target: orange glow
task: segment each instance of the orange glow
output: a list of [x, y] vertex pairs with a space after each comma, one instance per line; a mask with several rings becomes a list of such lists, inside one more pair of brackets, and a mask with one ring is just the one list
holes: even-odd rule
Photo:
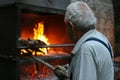
[[[44, 31], [44, 22], [42, 22], [44, 21], [40, 22], [36, 25], [35, 26], [33, 29], [34, 33], [33, 34], [33, 38], [34, 40], [38, 40], [42, 41], [46, 44], [49, 45], [48, 40], [49, 39], [45, 36]], [[26, 51], [25, 49], [21, 49], [21, 53], [19, 54], [28, 53], [27, 51], [28, 51], [32, 52], [32, 55], [38, 55], [36, 56], [41, 55], [47, 55], [47, 50], [50, 48], [40, 48], [38, 49], [42, 52], [36, 52], [30, 49], [29, 49]]]
[[[43, 22], [39, 22], [35, 27], [34, 29], [33, 27], [34, 34], [33, 39], [34, 39], [37, 40], [35, 39], [40, 40], [44, 42], [48, 45], [49, 43], [48, 44], [48, 39], [44, 34], [44, 22], [42, 21]], [[45, 48], [38, 48], [45, 53], [46, 56], [47, 54], [47, 49]], [[41, 55], [41, 52], [37, 52], [37, 55]], [[43, 54], [43, 53], [42, 52], [42, 54]]]
[[28, 52], [24, 49], [21, 49], [21, 53], [20, 54], [26, 53]]

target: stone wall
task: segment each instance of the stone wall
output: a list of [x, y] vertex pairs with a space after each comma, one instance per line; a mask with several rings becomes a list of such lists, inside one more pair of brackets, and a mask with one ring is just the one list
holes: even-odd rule
[[115, 56], [120, 56], [120, 0], [113, 0], [114, 11], [115, 19], [115, 40], [116, 46], [115, 44], [116, 53], [117, 55]]

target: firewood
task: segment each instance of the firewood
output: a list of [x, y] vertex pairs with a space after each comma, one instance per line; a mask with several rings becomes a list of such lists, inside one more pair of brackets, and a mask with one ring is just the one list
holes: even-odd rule
[[29, 38], [28, 37], [28, 42], [31, 47], [35, 47], [37, 45], [43, 46], [44, 45], [48, 45], [46, 43], [40, 40], [33, 40]]
[[19, 39], [18, 37], [18, 46], [28, 46], [28, 41], [20, 37]]

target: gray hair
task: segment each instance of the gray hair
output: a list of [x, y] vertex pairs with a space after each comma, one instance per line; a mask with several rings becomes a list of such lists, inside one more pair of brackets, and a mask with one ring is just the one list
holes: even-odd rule
[[71, 2], [79, 1], [83, 1], [81, 0], [71, 0]]
[[65, 19], [66, 22], [71, 22], [75, 25], [75, 29], [76, 27], [79, 31], [79, 29], [83, 31], [87, 31], [91, 29], [95, 29], [97, 21], [95, 16], [94, 15], [94, 14], [87, 4], [83, 2], [79, 1], [74, 1], [76, 2], [71, 2], [73, 3], [69, 4], [66, 10]]

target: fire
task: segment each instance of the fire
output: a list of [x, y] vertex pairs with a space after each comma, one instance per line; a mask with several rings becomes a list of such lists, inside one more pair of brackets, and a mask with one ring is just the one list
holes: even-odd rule
[[33, 27], [34, 35], [33, 39], [38, 39], [45, 42], [46, 43], [48, 43], [48, 39], [44, 34], [44, 23], [43, 22], [39, 22], [35, 27], [34, 29]]
[[[48, 40], [48, 39], [44, 33], [44, 22], [42, 22], [44, 21], [40, 22], [36, 25], [35, 26], [33, 29], [34, 33], [33, 34], [33, 38], [34, 40], [38, 40], [42, 41], [46, 44], [49, 45]], [[33, 50], [29, 49], [26, 51], [25, 49], [21, 49], [21, 53], [19, 54], [27, 53], [27, 51], [33, 52], [32, 53], [32, 55], [47, 55], [47, 50], [49, 50], [49, 48], [40, 48], [38, 49], [42, 52], [37, 52]]]
[[[49, 43], [48, 44], [48, 39], [44, 33], [44, 22], [42, 21], [43, 22], [39, 22], [35, 27], [34, 29], [33, 27], [34, 34], [33, 39], [35, 39], [36, 41], [36, 39], [40, 40], [44, 42], [48, 45]], [[47, 49], [45, 48], [38, 48], [45, 53], [46, 56], [47, 54]], [[41, 52], [37, 52], [37, 55], [41, 55]]]

